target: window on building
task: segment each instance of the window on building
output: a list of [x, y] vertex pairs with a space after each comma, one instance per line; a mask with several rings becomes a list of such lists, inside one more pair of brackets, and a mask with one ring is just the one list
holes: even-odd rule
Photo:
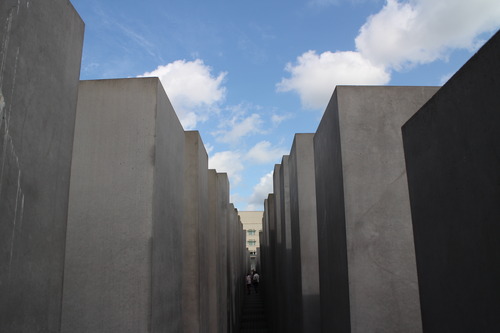
[[255, 229], [251, 229], [249, 230], [248, 231], [248, 235], [255, 235], [256, 234], [256, 230]]
[[248, 245], [251, 246], [255, 246], [256, 244], [256, 240], [248, 240]]

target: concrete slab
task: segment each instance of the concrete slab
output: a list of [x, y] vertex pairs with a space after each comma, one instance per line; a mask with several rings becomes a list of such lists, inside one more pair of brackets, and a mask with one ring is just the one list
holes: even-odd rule
[[276, 291], [275, 298], [277, 307], [276, 308], [276, 315], [275, 319], [277, 332], [283, 332], [285, 323], [284, 318], [285, 314], [284, 312], [286, 300], [286, 292], [284, 288], [284, 282], [288, 278], [283, 273], [284, 253], [283, 249], [284, 247], [282, 241], [281, 204], [281, 198], [280, 173], [281, 165], [277, 164], [274, 168], [273, 177], [273, 190], [275, 202], [276, 235], [275, 256], [274, 261], [276, 281], [275, 285]]
[[238, 291], [241, 286], [241, 274], [238, 269], [239, 265], [238, 261], [240, 249], [238, 245], [238, 227], [239, 219], [237, 211], [232, 203], [230, 203], [228, 213], [228, 230], [227, 228], [228, 239], [227, 243], [228, 249], [228, 293], [229, 297], [228, 306], [229, 313], [228, 314], [229, 321], [228, 328], [228, 332], [232, 333], [237, 331], [239, 322], [238, 321], [239, 310], [238, 306], [239, 304]]
[[[290, 190], [289, 167], [289, 156], [286, 155], [282, 157], [281, 166], [279, 171], [280, 185], [279, 191], [281, 196], [280, 204], [281, 220], [281, 235], [283, 250], [283, 258], [281, 259], [283, 276], [290, 277], [293, 273], [292, 245], [291, 232], [290, 209]], [[292, 332], [295, 327], [292, 312], [293, 305], [289, 302], [285, 302], [283, 310], [283, 314], [284, 328], [286, 332]], [[284, 294], [288, 295], [292, 295], [293, 290], [290, 278], [283, 281]]]
[[296, 134], [294, 140], [290, 154], [289, 161], [290, 193], [290, 211], [293, 265], [293, 293], [296, 297], [296, 302], [294, 302], [296, 323], [295, 332], [320, 332], [320, 324], [319, 274], [318, 253], [318, 240], [316, 210], [316, 202], [313, 133], [306, 134]]
[[400, 127], [439, 89], [435, 87], [387, 87], [337, 86], [314, 137], [316, 178], [321, 292], [322, 330], [345, 332], [422, 332], [408, 193]]
[[205, 253], [204, 259], [207, 263], [207, 269], [206, 276], [208, 287], [207, 295], [208, 311], [207, 331], [211, 333], [219, 333], [219, 299], [218, 294], [221, 292], [217, 285], [219, 279], [217, 263], [218, 251], [218, 242], [220, 241], [220, 237], [218, 234], [218, 226], [220, 215], [217, 204], [218, 198], [218, 189], [217, 174], [216, 170], [209, 169], [208, 172], [208, 217], [207, 240], [207, 247]]
[[[267, 203], [265, 206], [267, 218], [269, 236], [268, 239], [269, 244], [268, 247], [268, 271], [265, 273], [266, 277], [266, 286], [269, 290], [268, 295], [268, 302], [271, 310], [270, 315], [271, 318], [277, 318], [279, 314], [277, 298], [276, 296], [277, 290], [277, 283], [276, 268], [277, 264], [276, 259], [276, 208], [275, 195], [272, 193], [268, 194]], [[277, 320], [273, 320], [270, 324], [270, 330], [274, 331], [278, 331]]]
[[83, 39], [84, 24], [68, 0], [56, 0], [48, 2], [20, 0], [16, 1], [2, 0], [0, 4], [0, 311], [0, 332], [58, 332], [60, 328], [62, 291], [68, 198], [75, 117]]
[[184, 218], [182, 234], [182, 258], [183, 262], [182, 285], [183, 328], [185, 332], [204, 332], [207, 327], [206, 323], [208, 319], [207, 289], [205, 274], [207, 270], [205, 261], [200, 259], [205, 250], [206, 242], [206, 234], [205, 230], [208, 223], [208, 156], [198, 131], [185, 131], [184, 168]]
[[500, 332], [500, 267], [498, 263], [500, 256], [500, 220], [500, 142], [499, 138], [500, 116], [500, 101], [498, 93], [500, 89], [500, 35], [498, 31], [402, 128], [410, 194], [422, 312], [423, 327], [426, 332]]
[[218, 319], [219, 332], [228, 332], [229, 329], [228, 324], [229, 319], [228, 312], [229, 287], [228, 276], [228, 246], [227, 248], [228, 232], [229, 198], [229, 181], [226, 173], [217, 173], [217, 212], [218, 216], [217, 221], [217, 230], [219, 238], [217, 255], [217, 270], [218, 278], [217, 282], [218, 296], [218, 302], [219, 306], [218, 311], [219, 314]]
[[84, 81], [80, 84], [71, 175], [63, 301], [62, 332], [153, 332], [181, 330], [181, 283], [182, 261], [181, 243], [183, 212], [183, 159], [171, 157], [184, 155], [184, 132], [158, 78]]

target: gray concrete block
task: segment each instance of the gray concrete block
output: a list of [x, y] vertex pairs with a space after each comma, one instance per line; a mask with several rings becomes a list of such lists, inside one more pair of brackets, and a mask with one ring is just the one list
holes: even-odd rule
[[[281, 259], [283, 276], [288, 277], [292, 276], [293, 272], [292, 246], [291, 235], [290, 206], [290, 195], [289, 162], [289, 156], [285, 155], [282, 159], [279, 173], [280, 183], [279, 191], [281, 196], [280, 204], [281, 220], [281, 225], [283, 256]], [[284, 303], [283, 312], [284, 330], [287, 332], [292, 332], [295, 326], [292, 313], [293, 305], [288, 301]], [[283, 281], [283, 287], [285, 295], [292, 295], [293, 291], [291, 280], [287, 278]], [[274, 189], [276, 192], [278, 189]]]
[[217, 281], [218, 297], [218, 315], [219, 313], [218, 320], [219, 332], [229, 332], [228, 323], [229, 319], [228, 312], [229, 287], [228, 278], [228, 246], [227, 248], [228, 232], [229, 198], [229, 181], [226, 173], [218, 173], [217, 176], [217, 230], [219, 238], [217, 246], [217, 271], [218, 277]]
[[238, 328], [238, 308], [239, 300], [237, 291], [240, 286], [239, 282], [241, 278], [238, 268], [238, 261], [239, 247], [237, 242], [238, 236], [237, 230], [239, 221], [237, 211], [232, 203], [229, 204], [228, 223], [228, 239], [227, 243], [228, 249], [228, 293], [229, 297], [228, 306], [229, 313], [228, 314], [229, 322], [228, 333], [236, 332]]
[[[269, 209], [268, 200], [267, 197], [264, 201], [263, 224], [262, 231], [259, 236], [260, 236], [261, 258], [261, 270], [260, 275], [262, 276], [262, 280], [267, 282], [262, 283], [262, 291], [266, 300], [266, 301], [272, 299], [274, 296], [274, 292], [268, 281], [271, 281], [272, 271], [272, 266], [273, 262], [269, 253]], [[270, 306], [266, 307], [267, 313], [268, 318], [273, 318], [275, 309]]]
[[284, 155], [282, 159], [279, 177], [280, 177], [280, 188], [279, 190], [281, 194], [280, 207], [281, 205], [280, 213], [281, 211], [280, 219], [281, 217], [281, 229], [282, 233], [281, 237], [283, 245], [286, 250], [291, 250], [292, 245], [291, 240], [290, 208], [290, 196], [289, 163], [289, 155]]
[[219, 299], [218, 294], [221, 292], [217, 285], [220, 277], [218, 274], [217, 260], [218, 256], [218, 242], [220, 241], [220, 237], [218, 234], [218, 226], [220, 215], [217, 204], [218, 198], [218, 192], [217, 171], [212, 169], [208, 171], [208, 217], [207, 240], [207, 246], [205, 253], [204, 259], [207, 263], [206, 277], [208, 286], [207, 294], [208, 312], [207, 331], [211, 333], [219, 333], [219, 323], [218, 321], [220, 308], [219, 307]]
[[426, 332], [500, 332], [500, 267], [498, 263], [500, 256], [500, 203], [500, 135], [500, 101], [498, 93], [500, 89], [500, 33], [497, 32], [403, 127], [403, 136], [409, 187], [421, 301], [423, 327]]
[[322, 324], [323, 331], [354, 332], [422, 332], [408, 192], [400, 127], [437, 91], [438, 87], [374, 87], [338, 86], [335, 91], [322, 119], [314, 138], [317, 198]]
[[183, 262], [182, 285], [183, 328], [185, 332], [204, 332], [206, 328], [208, 304], [206, 304], [208, 287], [205, 280], [206, 262], [199, 257], [204, 253], [206, 242], [206, 234], [205, 230], [208, 222], [208, 157], [199, 133], [195, 131], [185, 131], [184, 168], [184, 218], [182, 234], [182, 258]]
[[181, 283], [182, 261], [181, 243], [183, 212], [183, 176], [184, 162], [182, 158], [171, 158], [184, 155], [184, 132], [158, 78], [81, 81], [79, 92], [71, 177], [64, 284], [62, 332], [153, 332], [181, 330]]
[[275, 285], [276, 291], [275, 298], [277, 306], [275, 319], [277, 332], [283, 332], [285, 323], [284, 320], [284, 312], [286, 300], [286, 293], [283, 282], [288, 278], [283, 273], [284, 253], [283, 249], [282, 236], [281, 211], [281, 198], [280, 173], [281, 165], [277, 164], [274, 168], [273, 177], [273, 188], [275, 203], [276, 234], [275, 259], [274, 257], [276, 281]]
[[0, 332], [58, 332], [60, 328], [62, 291], [68, 198], [75, 116], [83, 38], [84, 24], [68, 0], [57, 0], [46, 2], [21, 0], [17, 1], [2, 0], [0, 6]]
[[290, 193], [290, 211], [293, 265], [293, 294], [295, 299], [293, 312], [297, 321], [295, 331], [300, 332], [318, 332], [320, 328], [319, 272], [318, 255], [318, 241], [316, 211], [316, 201], [313, 134], [296, 134], [294, 140], [290, 154], [289, 161]]
[[268, 246], [267, 250], [268, 262], [268, 268], [265, 273], [266, 277], [266, 288], [268, 289], [267, 300], [270, 310], [269, 317], [273, 319], [270, 323], [270, 331], [278, 331], [277, 320], [279, 314], [277, 296], [278, 293], [277, 288], [277, 284], [276, 267], [278, 263], [276, 261], [276, 211], [275, 194], [269, 194], [265, 204], [266, 222], [268, 225]]

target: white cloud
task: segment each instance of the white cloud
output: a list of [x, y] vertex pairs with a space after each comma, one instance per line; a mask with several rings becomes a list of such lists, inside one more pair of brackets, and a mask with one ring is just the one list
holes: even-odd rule
[[237, 105], [229, 106], [224, 110], [230, 112], [231, 116], [225, 116], [219, 125], [219, 129], [210, 133], [215, 136], [218, 142], [229, 143], [238, 143], [242, 137], [253, 134], [259, 133], [263, 133], [262, 127], [263, 121], [259, 113], [252, 113], [248, 116], [249, 110], [260, 111], [260, 107], [246, 103], [242, 103]]
[[209, 169], [215, 169], [219, 172], [226, 172], [230, 181], [231, 185], [237, 185], [241, 181], [242, 177], [241, 173], [244, 169], [242, 162], [242, 156], [239, 152], [233, 151], [224, 151], [222, 152], [216, 152], [213, 156], [209, 158]]
[[[294, 91], [298, 93], [304, 108], [323, 109], [337, 84], [357, 85], [386, 84], [390, 81], [391, 70], [402, 70], [421, 64], [429, 63], [440, 59], [445, 61], [453, 50], [459, 48], [473, 51], [481, 45], [482, 41], [478, 38], [482, 33], [494, 31], [500, 27], [500, 6], [497, 0], [479, 0], [475, 1], [465, 0], [411, 0], [405, 1], [387, 0], [383, 8], [377, 13], [367, 18], [366, 22], [360, 29], [360, 33], [355, 39], [356, 51], [336, 52], [328, 51], [318, 55], [313, 51], [309, 51], [298, 57], [296, 64], [287, 64], [285, 70], [291, 74], [291, 78], [284, 78], [277, 86], [277, 91]], [[327, 4], [330, 0], [316, 0], [312, 2]]]
[[361, 28], [360, 33], [356, 39], [356, 47], [361, 54], [375, 63], [390, 67], [398, 70], [410, 66], [432, 62], [438, 59], [446, 59], [452, 49], [460, 48], [473, 49], [477, 47], [477, 36], [481, 33], [494, 30], [500, 26], [500, 6], [498, 0], [479, 0], [475, 1], [465, 0], [415, 0], [407, 2], [399, 2], [395, 0], [387, 0], [386, 4], [378, 14], [370, 16]]
[[218, 106], [224, 99], [226, 94], [226, 88], [222, 85], [227, 72], [218, 73], [218, 76], [212, 76], [210, 67], [204, 64], [203, 60], [197, 59], [193, 61], [178, 60], [164, 66], [160, 66], [152, 72], [145, 73], [138, 77], [149, 77], [154, 76], [159, 78], [169, 98], [185, 129], [190, 129], [195, 127], [197, 122], [207, 120], [209, 112]]
[[280, 161], [281, 157], [288, 153], [285, 149], [278, 147], [272, 147], [271, 143], [267, 141], [261, 141], [249, 150], [244, 158], [254, 163], [263, 164], [275, 162], [276, 163]]
[[288, 114], [278, 115], [274, 114], [271, 116], [271, 120], [274, 126], [278, 126], [282, 122], [288, 119], [292, 118], [292, 114]]
[[273, 171], [261, 177], [259, 183], [254, 186], [252, 194], [250, 198], [246, 209], [251, 211], [256, 210], [262, 210], [264, 201], [267, 198], [268, 194], [273, 192]]
[[257, 133], [261, 133], [260, 127], [262, 123], [262, 119], [261, 119], [259, 114], [255, 113], [247, 117], [242, 119], [235, 117], [230, 120], [231, 125], [229, 130], [223, 130], [218, 132], [219, 136], [217, 139], [217, 141], [228, 143], [235, 143], [239, 141], [243, 137], [247, 135]]
[[390, 76], [383, 66], [375, 66], [368, 60], [359, 53], [350, 51], [344, 52], [332, 52], [328, 51], [319, 55], [314, 51], [308, 51], [297, 58], [297, 64], [287, 63], [286, 70], [291, 74], [291, 78], [284, 78], [281, 82], [277, 84], [277, 90], [284, 92], [293, 90], [299, 93], [303, 107], [310, 109], [320, 109], [325, 107], [333, 92], [336, 85], [381, 85], [389, 82]]

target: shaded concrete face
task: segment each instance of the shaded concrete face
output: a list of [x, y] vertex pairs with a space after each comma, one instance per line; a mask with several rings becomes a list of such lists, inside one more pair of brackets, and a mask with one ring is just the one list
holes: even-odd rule
[[228, 225], [227, 224], [228, 240], [227, 244], [228, 250], [228, 294], [230, 299], [229, 303], [228, 312], [229, 323], [228, 332], [237, 332], [238, 328], [241, 309], [242, 293], [242, 278], [244, 273], [242, 270], [242, 259], [241, 254], [243, 235], [243, 231], [241, 223], [239, 219], [238, 213], [233, 204], [229, 204]]
[[[315, 137], [315, 148], [318, 191], [318, 222], [320, 254], [322, 313], [324, 329], [340, 329], [345, 332], [350, 328], [353, 332], [381, 331], [394, 332], [422, 332], [412, 232], [403, 152], [400, 128], [439, 88], [433, 87], [356, 87], [338, 86], [326, 110]], [[350, 323], [346, 322], [349, 314]]]
[[351, 332], [347, 254], [343, 182], [340, 135], [338, 113], [331, 110], [336, 108], [337, 103], [337, 92], [335, 91], [314, 137], [316, 186], [318, 243], [320, 275], [320, 287], [321, 291], [320, 302], [322, 319], [321, 324], [322, 332]]
[[184, 155], [184, 132], [157, 78], [137, 79], [84, 81], [80, 84], [73, 156], [68, 223], [62, 323], [62, 332], [137, 332], [146, 331], [157, 332], [167, 329], [173, 331], [181, 330], [181, 233], [183, 202], [183, 159], [170, 157]]
[[500, 116], [500, 100], [497, 95], [500, 90], [500, 34], [496, 33], [458, 72], [403, 127], [403, 136], [410, 194], [422, 311], [423, 327], [426, 332], [496, 332], [500, 330], [500, 267], [497, 262], [500, 257], [500, 221], [500, 145], [499, 138]]
[[0, 1], [0, 332], [58, 332], [60, 324], [63, 272], [69, 185], [78, 82], [83, 39], [84, 24], [69, 2], [65, 0], [45, 2], [20, 0], [16, 1]]
[[296, 134], [289, 157], [290, 193], [290, 208], [292, 240], [292, 248], [294, 279], [294, 294], [299, 294], [297, 310], [301, 312], [295, 314], [301, 318], [301, 326], [300, 332], [318, 332], [320, 328], [319, 287], [318, 242], [316, 215], [316, 203], [313, 134]]
[[281, 235], [281, 239], [284, 249], [288, 250], [292, 250], [292, 229], [290, 223], [290, 180], [288, 162], [289, 156], [285, 154], [281, 160], [281, 166], [279, 171], [280, 197], [280, 201]]
[[[285, 155], [282, 159], [279, 171], [279, 190], [281, 198], [280, 203], [280, 216], [281, 220], [277, 223], [281, 223], [282, 243], [283, 250], [282, 254], [283, 256], [280, 260], [282, 267], [282, 273], [284, 277], [292, 276], [293, 272], [292, 247], [291, 236], [290, 207], [290, 194], [289, 163], [289, 156]], [[292, 332], [295, 327], [292, 312], [294, 308], [293, 304], [291, 302], [285, 301], [282, 311], [283, 315], [284, 329], [288, 332]], [[284, 291], [285, 295], [291, 295], [293, 291], [291, 280], [284, 280], [289, 282], [283, 283]]]
[[[265, 273], [267, 282], [266, 287], [269, 291], [268, 296], [270, 308], [272, 309], [270, 314], [272, 318], [278, 318], [279, 314], [279, 305], [277, 297], [276, 297], [278, 285], [277, 275], [276, 248], [276, 209], [275, 194], [268, 194], [265, 206], [266, 224], [267, 222], [269, 231], [268, 238], [268, 250], [267, 254], [268, 258], [268, 268]], [[273, 320], [271, 324], [271, 331], [278, 331], [277, 320]]]
[[184, 154], [185, 161], [184, 168], [184, 217], [182, 238], [183, 264], [183, 298], [182, 302], [183, 310], [183, 327], [185, 332], [201, 332], [208, 327], [199, 323], [207, 321], [208, 306], [205, 301], [208, 287], [205, 283], [206, 261], [199, 259], [205, 250], [206, 240], [206, 234], [205, 230], [208, 222], [208, 157], [199, 133], [195, 131], [185, 131], [186, 138]]
[[282, 238], [281, 211], [281, 203], [280, 180], [280, 170], [281, 166], [276, 164], [274, 168], [273, 179], [273, 187], [274, 191], [275, 199], [275, 203], [276, 233], [276, 247], [277, 245], [276, 254], [276, 261], [281, 255]]
[[207, 331], [213, 333], [219, 332], [218, 326], [219, 310], [219, 300], [217, 296], [220, 291], [217, 284], [219, 279], [217, 265], [218, 249], [217, 245], [220, 240], [217, 225], [219, 216], [217, 206], [218, 194], [217, 171], [212, 169], [208, 171], [208, 217], [207, 240], [207, 247], [204, 258], [207, 262], [207, 269], [206, 276], [208, 287], [207, 296], [208, 314]]
[[285, 301], [286, 293], [283, 282], [288, 277], [283, 275], [283, 263], [284, 263], [282, 238], [281, 209], [280, 173], [281, 165], [275, 165], [273, 175], [273, 188], [275, 203], [276, 235], [276, 245], [274, 263], [277, 283], [275, 285], [276, 291], [275, 295], [277, 307], [276, 306], [277, 312], [275, 319], [277, 331], [281, 333], [284, 329], [284, 312], [286, 300]]
[[228, 291], [228, 276], [227, 272], [228, 268], [228, 254], [227, 242], [228, 238], [227, 229], [229, 210], [229, 181], [226, 173], [217, 173], [217, 232], [219, 237], [219, 241], [217, 245], [217, 272], [218, 278], [217, 282], [218, 294], [218, 302], [219, 306], [218, 311], [218, 320], [219, 332], [228, 332], [228, 300], [229, 296]]
[[281, 166], [279, 171], [280, 185], [280, 194], [281, 198], [280, 203], [280, 207], [281, 229], [282, 235], [281, 237], [284, 249], [291, 250], [292, 243], [291, 242], [291, 236], [290, 213], [290, 193], [289, 182], [290, 184], [289, 175], [289, 155], [284, 155], [282, 159]]

